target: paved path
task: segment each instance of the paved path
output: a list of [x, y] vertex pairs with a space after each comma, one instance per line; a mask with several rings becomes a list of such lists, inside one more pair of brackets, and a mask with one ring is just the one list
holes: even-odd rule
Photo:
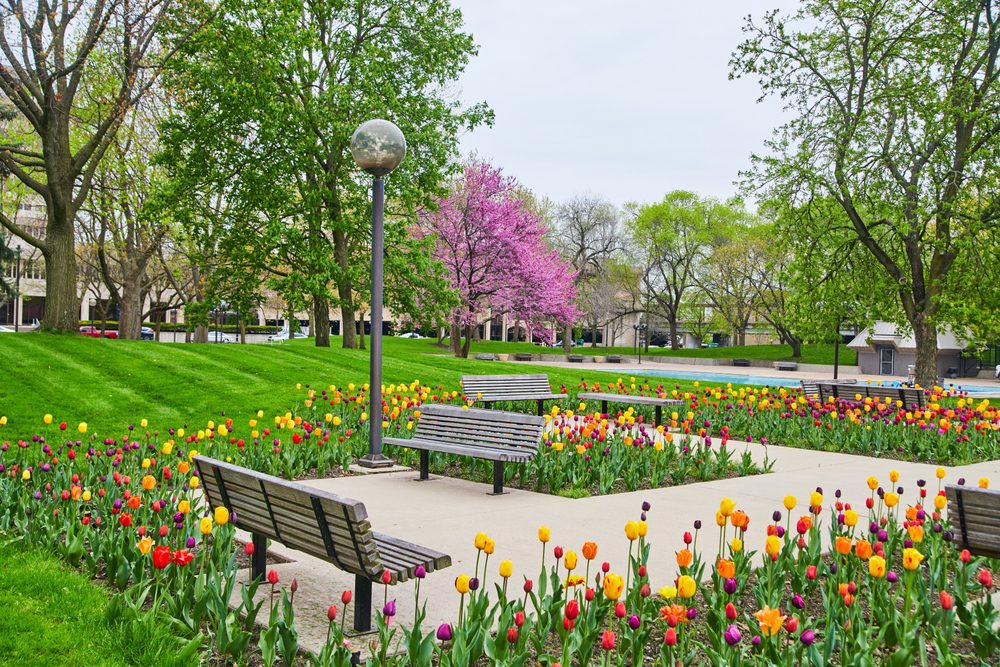
[[[476, 552], [472, 544], [477, 531], [485, 531], [496, 540], [496, 552], [490, 560], [488, 581], [496, 581], [499, 562], [505, 558], [514, 561], [513, 586], [518, 590], [525, 574], [534, 579], [540, 567], [540, 545], [535, 535], [539, 524], [551, 527], [551, 547], [558, 545], [578, 551], [586, 539], [599, 543], [598, 561], [609, 560], [614, 571], [623, 572], [629, 547], [622, 528], [627, 520], [638, 518], [642, 501], [650, 501], [648, 538], [651, 542], [650, 577], [655, 589], [670, 582], [676, 574], [674, 553], [682, 547], [682, 535], [699, 518], [705, 524], [699, 545], [705, 555], [713, 555], [718, 534], [713, 519], [721, 498], [729, 496], [752, 517], [746, 548], [762, 550], [765, 525], [786, 494], [795, 494], [801, 503], [794, 516], [804, 513], [809, 493], [821, 485], [830, 503], [836, 489], [842, 489], [845, 500], [863, 508], [868, 492], [865, 479], [872, 474], [887, 483], [890, 469], [900, 471], [904, 503], [913, 502], [917, 495], [916, 479], [925, 479], [932, 494], [936, 489], [935, 466], [856, 456], [768, 446], [767, 455], [776, 462], [771, 474], [575, 500], [517, 490], [500, 497], [488, 496], [489, 486], [450, 478], [434, 478], [426, 482], [415, 482], [416, 473], [411, 471], [314, 480], [305, 483], [365, 502], [374, 529], [451, 554], [453, 566], [427, 576], [421, 587], [422, 598], [427, 601], [428, 627], [456, 620], [458, 599], [452, 583], [458, 574], [474, 572]], [[326, 607], [339, 600], [341, 591], [354, 585], [352, 577], [321, 561], [276, 545], [274, 551], [294, 560], [275, 567], [284, 583], [298, 579], [296, 621], [304, 648], [317, 650], [326, 635]], [[1000, 483], [1000, 461], [948, 469], [947, 482], [964, 476], [973, 482], [984, 476]], [[408, 583], [389, 590], [389, 597], [397, 600], [400, 621], [409, 622], [413, 615], [413, 587]], [[758, 461], [765, 455], [763, 446], [730, 441], [729, 448], [740, 454], [747, 448]], [[382, 586], [376, 586], [372, 597], [381, 605]]]

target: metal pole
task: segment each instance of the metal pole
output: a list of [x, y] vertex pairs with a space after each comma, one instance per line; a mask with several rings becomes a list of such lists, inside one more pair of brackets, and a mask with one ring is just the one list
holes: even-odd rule
[[371, 321], [370, 343], [369, 422], [369, 454], [358, 461], [363, 467], [390, 467], [393, 462], [382, 455], [382, 339], [384, 215], [384, 178], [378, 175], [373, 178], [371, 297], [370, 303]]
[[21, 248], [19, 245], [16, 250], [15, 290], [14, 307], [14, 315], [15, 333], [19, 332], [19, 323], [20, 319], [18, 311], [21, 298], [20, 289], [21, 267]]
[[839, 330], [838, 326], [838, 336], [835, 340], [834, 359], [834, 364], [833, 379], [838, 379], [839, 361], [839, 347], [840, 343]]

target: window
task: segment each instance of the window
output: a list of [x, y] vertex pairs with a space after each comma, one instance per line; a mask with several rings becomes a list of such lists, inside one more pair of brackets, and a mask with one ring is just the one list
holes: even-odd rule
[[22, 278], [40, 280], [45, 278], [45, 269], [44, 260], [40, 259], [30, 259], [23, 262], [22, 267]]

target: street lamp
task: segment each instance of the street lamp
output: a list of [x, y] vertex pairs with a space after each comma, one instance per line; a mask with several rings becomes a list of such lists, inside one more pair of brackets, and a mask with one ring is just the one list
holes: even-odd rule
[[645, 338], [645, 333], [648, 325], [640, 320], [639, 324], [633, 325], [636, 334], [635, 338], [638, 351], [638, 362], [641, 366], [641, 359], [642, 349]]
[[17, 246], [16, 251], [15, 285], [14, 312], [15, 333], [19, 332], [19, 326], [20, 318], [18, 305], [21, 300], [20, 288], [21, 272], [21, 246]]
[[372, 119], [360, 125], [352, 136], [350, 149], [354, 160], [361, 169], [373, 176], [372, 189], [372, 223], [371, 310], [369, 408], [369, 453], [358, 461], [361, 466], [371, 468], [390, 467], [393, 462], [382, 455], [382, 391], [382, 339], [384, 208], [384, 177], [399, 166], [406, 154], [406, 140], [400, 129], [391, 122], [380, 119]]

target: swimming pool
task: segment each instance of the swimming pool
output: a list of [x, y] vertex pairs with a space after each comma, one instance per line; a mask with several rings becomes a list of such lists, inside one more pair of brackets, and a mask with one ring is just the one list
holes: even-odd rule
[[[775, 376], [743, 374], [704, 372], [700, 371], [644, 370], [640, 373], [645, 376], [669, 378], [723, 384], [731, 383], [735, 385], [743, 384], [779, 387], [800, 387], [800, 380], [796, 378]], [[994, 395], [1000, 395], [1000, 386], [994, 387], [986, 385], [963, 385], [950, 383], [943, 386], [947, 389], [967, 392], [971, 395], [985, 394]], [[893, 381], [883, 382], [883, 386], [898, 386], [899, 382]]]

